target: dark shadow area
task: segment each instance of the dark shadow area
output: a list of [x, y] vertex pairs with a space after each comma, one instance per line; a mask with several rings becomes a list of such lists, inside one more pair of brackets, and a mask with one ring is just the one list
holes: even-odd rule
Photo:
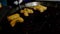
[[[49, 33], [53, 32], [51, 33], [60, 32], [60, 12], [59, 3], [57, 7], [53, 7], [53, 5], [51, 6], [47, 6], [47, 10], [45, 12], [41, 13], [37, 10], [35, 11], [34, 9], [34, 14], [30, 14], [30, 16], [28, 17], [23, 16], [24, 15], [19, 13], [20, 10], [19, 10], [16, 12], [11, 14], [11, 12], [12, 10], [7, 8], [6, 10], [6, 7], [3, 7], [1, 10], [2, 14], [0, 12], [0, 15], [3, 15], [5, 12], [6, 11], [7, 11], [5, 15], [1, 20], [0, 23], [1, 28], [2, 27], [1, 31], [6, 33], [8, 32], [11, 33], [11, 32], [15, 33], [13, 32], [18, 33], [23, 33], [23, 34], [27, 32], [30, 33], [35, 33], [40, 32], [38, 33], [43, 32], [47, 32], [45, 33], [49, 32]], [[20, 24], [22, 23], [16, 23], [15, 27], [12, 28], [9, 23], [11, 23], [7, 20], [7, 16], [14, 14], [16, 13], [18, 13], [22, 16], [21, 17], [23, 17], [25, 21], [23, 22], [25, 23]], [[56, 3], [57, 5], [57, 2], [56, 2], [52, 3], [52, 4]], [[4, 11], [2, 11], [3, 9]], [[13, 9], [13, 8], [12, 7], [12, 9]]]

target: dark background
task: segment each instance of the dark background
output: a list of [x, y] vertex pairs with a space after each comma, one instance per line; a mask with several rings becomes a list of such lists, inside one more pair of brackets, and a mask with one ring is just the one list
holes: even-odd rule
[[[14, 26], [16, 27], [11, 27], [9, 23], [11, 22], [8, 22], [7, 17], [7, 16], [17, 13], [19, 13], [20, 15], [19, 10], [17, 12], [13, 13], [10, 12], [15, 8], [10, 9], [9, 7], [4, 7], [1, 9], [0, 10], [1, 10], [0, 13], [0, 14], [2, 18], [0, 20], [0, 27], [1, 27], [0, 31], [5, 33], [9, 32], [7, 33], [17, 33], [26, 34], [24, 33], [32, 34], [33, 32], [33, 34], [38, 32], [39, 34], [43, 32], [44, 33], [52, 33], [50, 32], [57, 34], [55, 33], [60, 32], [60, 16], [59, 18], [60, 14], [60, 7], [58, 6], [60, 6], [59, 2], [42, 2], [42, 5], [49, 7], [48, 8], [45, 12], [41, 13], [37, 10], [35, 11], [34, 9], [34, 14], [30, 14], [30, 16], [28, 17], [23, 16], [23, 13], [22, 15], [21, 13], [21, 17], [23, 17], [25, 21], [23, 22], [25, 23], [20, 24], [22, 23], [18, 23]], [[44, 5], [44, 3], [45, 3], [45, 4]], [[56, 7], [56, 5], [57, 5], [57, 6]]]

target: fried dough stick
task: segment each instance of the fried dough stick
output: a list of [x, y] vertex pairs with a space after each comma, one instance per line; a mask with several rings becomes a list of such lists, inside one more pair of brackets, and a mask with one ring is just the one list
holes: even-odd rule
[[45, 11], [46, 9], [47, 11], [47, 7], [40, 5], [36, 5], [38, 6], [31, 7], [29, 8], [33, 8], [35, 10], [39, 10], [41, 13]]
[[32, 9], [24, 8], [24, 10], [22, 10], [19, 12], [24, 14], [24, 16], [29, 16], [29, 14], [33, 14], [33, 10]]
[[24, 19], [23, 18], [18, 15], [20, 14], [14, 14], [8, 17], [9, 22], [10, 20], [10, 24], [13, 28], [15, 26], [16, 22], [20, 22], [20, 23], [24, 22]]

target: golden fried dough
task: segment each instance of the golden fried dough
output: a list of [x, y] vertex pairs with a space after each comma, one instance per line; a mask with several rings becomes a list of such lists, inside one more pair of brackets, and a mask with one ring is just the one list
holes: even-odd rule
[[33, 13], [33, 10], [32, 9], [24, 8], [24, 10], [22, 10], [19, 12], [24, 14], [24, 16], [29, 16], [29, 13]]
[[16, 23], [16, 18], [14, 21], [13, 19], [10, 23], [11, 26], [14, 27]]
[[20, 13], [24, 13], [24, 10], [21, 10]]
[[26, 11], [22, 10], [19, 12], [24, 14], [24, 16], [29, 16], [27, 11], [25, 10]]
[[21, 16], [20, 18], [17, 18], [17, 22], [21, 22], [20, 23], [24, 22], [24, 20]]
[[21, 22], [19, 23], [24, 22], [24, 19], [23, 18], [18, 15], [20, 14], [14, 14], [8, 17], [9, 22], [10, 20], [10, 24], [13, 28], [15, 26], [16, 22]]
[[16, 23], [16, 22], [20, 22], [20, 23], [24, 22], [24, 19], [20, 17], [21, 18], [17, 18], [11, 21], [10, 24], [13, 28], [14, 27]]
[[47, 7], [41, 5], [38, 7], [41, 7], [36, 9], [40, 11], [40, 12], [44, 12], [47, 8]]
[[8, 16], [8, 20], [13, 20], [20, 17], [20, 15], [18, 14], [14, 14], [10, 16]]
[[31, 9], [26, 9], [28, 13], [33, 13], [33, 10]]
[[35, 10], [40, 10], [38, 11], [43, 12], [48, 9], [47, 8], [47, 7], [40, 5], [36, 5], [38, 6], [31, 7], [29, 8], [33, 8]]
[[28, 13], [24, 13], [24, 16], [29, 16], [29, 14]]

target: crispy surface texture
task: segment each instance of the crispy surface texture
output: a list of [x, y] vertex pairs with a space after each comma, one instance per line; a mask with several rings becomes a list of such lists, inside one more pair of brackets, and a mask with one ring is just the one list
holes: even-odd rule
[[32, 9], [24, 8], [24, 10], [21, 10], [20, 13], [24, 13], [24, 16], [29, 16], [29, 14], [33, 14], [33, 10]]
[[8, 16], [8, 20], [13, 20], [20, 17], [19, 14], [14, 14], [10, 16]]
[[48, 9], [47, 8], [47, 7], [40, 5], [36, 5], [38, 6], [31, 7], [29, 8], [33, 8], [35, 10], [40, 10], [38, 11], [43, 12]]
[[10, 24], [13, 28], [15, 26], [16, 22], [21, 22], [19, 23], [24, 22], [24, 19], [23, 18], [18, 15], [20, 14], [14, 14], [8, 17], [9, 22], [10, 20]]
[[14, 27], [16, 23], [16, 18], [14, 21], [13, 19], [10, 23], [11, 26]]

